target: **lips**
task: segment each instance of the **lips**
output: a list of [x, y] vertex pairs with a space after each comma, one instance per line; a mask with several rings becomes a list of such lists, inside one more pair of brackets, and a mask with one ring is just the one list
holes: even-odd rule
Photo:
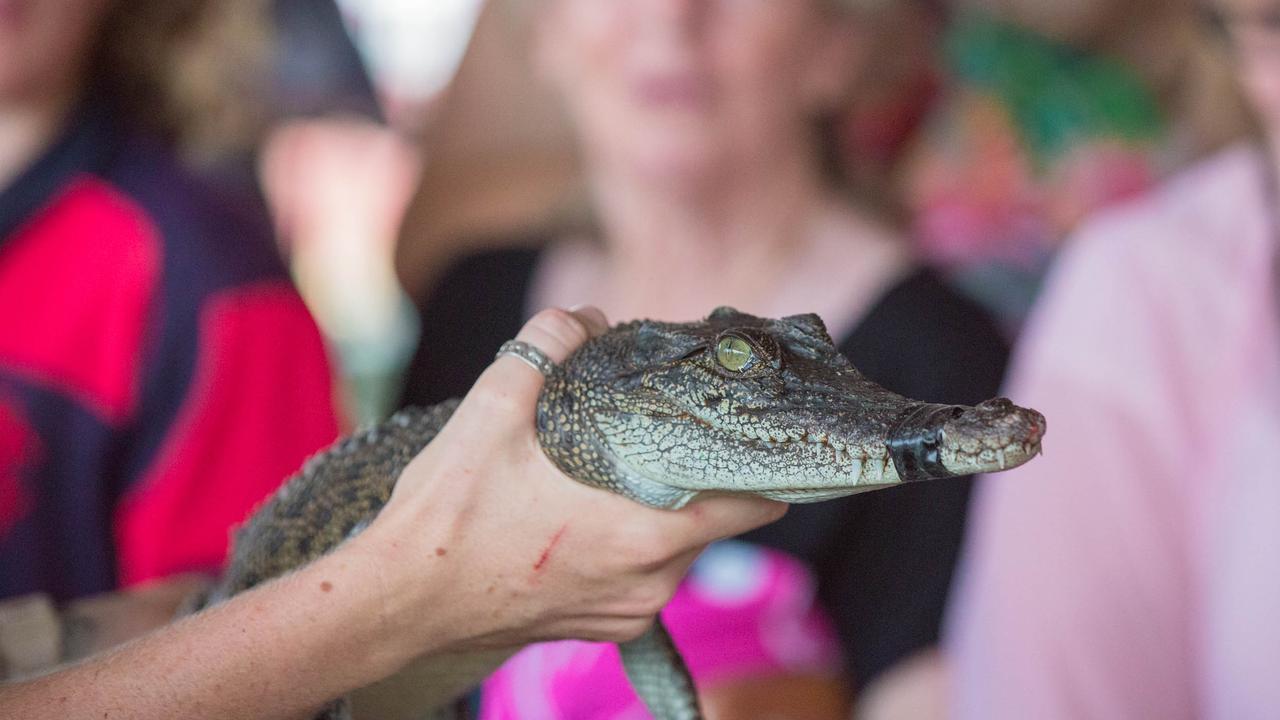
[[634, 94], [643, 105], [676, 109], [701, 109], [710, 104], [712, 97], [711, 83], [704, 78], [693, 74], [672, 74], [668, 75], [656, 75], [645, 77], [633, 83]]

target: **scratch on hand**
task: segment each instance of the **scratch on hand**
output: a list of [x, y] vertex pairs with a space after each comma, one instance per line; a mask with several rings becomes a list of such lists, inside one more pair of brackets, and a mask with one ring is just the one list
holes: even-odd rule
[[553, 550], [567, 529], [567, 524], [565, 524], [554, 534], [547, 545], [542, 552], [539, 558], [532, 566], [535, 571], [541, 570], [546, 564], [550, 558]]

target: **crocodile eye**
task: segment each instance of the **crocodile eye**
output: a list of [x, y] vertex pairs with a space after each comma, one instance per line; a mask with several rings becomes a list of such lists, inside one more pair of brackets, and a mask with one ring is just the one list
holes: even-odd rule
[[739, 336], [727, 335], [720, 339], [716, 348], [716, 358], [719, 364], [726, 369], [733, 372], [742, 372], [750, 368], [754, 363], [756, 358], [752, 349], [748, 342]]

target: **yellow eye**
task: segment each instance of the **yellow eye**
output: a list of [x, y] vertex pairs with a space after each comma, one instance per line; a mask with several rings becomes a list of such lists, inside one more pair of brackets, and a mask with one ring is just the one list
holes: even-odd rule
[[747, 369], [754, 361], [754, 354], [749, 344], [742, 338], [730, 335], [724, 337], [718, 342], [716, 350], [716, 358], [720, 365], [733, 372], [741, 372]]

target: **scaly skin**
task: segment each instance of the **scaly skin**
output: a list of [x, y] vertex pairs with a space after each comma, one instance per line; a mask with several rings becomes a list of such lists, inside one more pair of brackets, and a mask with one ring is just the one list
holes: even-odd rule
[[[679, 508], [701, 492], [750, 493], [789, 502], [814, 502], [906, 482], [998, 471], [1018, 466], [1038, 453], [1046, 422], [1042, 415], [999, 398], [971, 407], [924, 404], [892, 393], [865, 379], [838, 351], [817, 315], [766, 320], [720, 307], [706, 321], [680, 324], [640, 321], [623, 324], [584, 344], [547, 378], [537, 407], [538, 438], [545, 453], [570, 477], [656, 507]], [[458, 404], [451, 401], [431, 408], [406, 410], [377, 427], [341, 442], [312, 460], [237, 532], [229, 570], [209, 599], [213, 603], [313, 560], [364, 528], [384, 505], [401, 471], [436, 435]], [[413, 709], [412, 717], [449, 717], [449, 705], [505, 659], [505, 653], [421, 660], [391, 679], [356, 694], [354, 704], [358, 717], [394, 718], [386, 702]], [[696, 720], [701, 716], [688, 672], [660, 623], [642, 637], [620, 647], [631, 682], [658, 720]], [[341, 700], [324, 713], [327, 718], [348, 717], [351, 705]]]
[[[1037, 454], [1046, 423], [1042, 415], [997, 398], [973, 407], [935, 405], [906, 399], [867, 380], [839, 352], [816, 314], [766, 320], [720, 307], [705, 322], [680, 324], [639, 321], [621, 325], [581, 347], [547, 383], [539, 402], [538, 437], [545, 452], [568, 475], [657, 507], [678, 508], [703, 491], [750, 493], [794, 503], [814, 502], [911, 481], [992, 472], [1016, 467]], [[729, 370], [716, 359], [720, 343], [737, 338], [749, 345], [752, 357], [741, 371]]]

